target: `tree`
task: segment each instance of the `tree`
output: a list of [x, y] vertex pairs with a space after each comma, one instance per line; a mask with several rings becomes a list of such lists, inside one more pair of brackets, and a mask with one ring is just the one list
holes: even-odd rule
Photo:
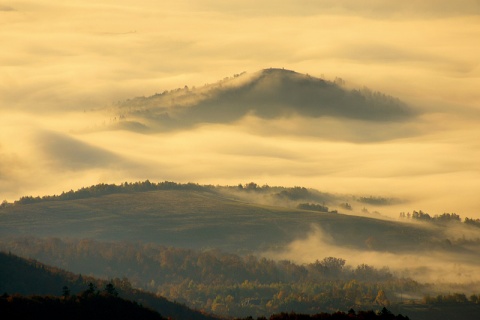
[[67, 286], [63, 286], [62, 291], [62, 296], [65, 298], [63, 299], [67, 299], [70, 295], [70, 290]]
[[342, 271], [346, 261], [344, 259], [332, 257], [327, 257], [322, 260], [323, 261], [318, 261], [318, 260], [314, 263], [312, 265], [314, 268], [322, 273], [326, 276], [338, 276], [340, 275]]
[[385, 306], [389, 306], [390, 304], [390, 302], [385, 293], [384, 290], [381, 289], [379, 290], [374, 302], [377, 304]]
[[477, 295], [473, 294], [470, 296], [470, 300], [472, 303], [476, 303], [475, 304], [479, 302], [479, 297]]
[[88, 295], [89, 294], [93, 294], [91, 295], [95, 294], [96, 289], [97, 289], [95, 285], [95, 283], [94, 285], [91, 281], [88, 286], [88, 289], [84, 292]]
[[104, 292], [109, 295], [118, 296], [118, 292], [117, 291], [112, 283], [113, 282], [109, 282], [105, 287]]
[[345, 209], [348, 210], [352, 210], [352, 206], [347, 202], [343, 203], [341, 203], [340, 206]]
[[257, 190], [258, 186], [256, 183], [252, 182], [251, 182], [247, 184], [246, 183], [245, 188], [247, 190]]
[[4, 208], [8, 206], [9, 204], [7, 200], [3, 200], [1, 204], [0, 203], [0, 208]]
[[392, 312], [390, 311], [385, 307], [384, 306], [380, 312], [380, 315], [385, 318], [394, 318], [394, 316]]
[[329, 257], [325, 257], [320, 263], [326, 268], [330, 270], [332, 270], [341, 271], [345, 263], [347, 261], [341, 258]]

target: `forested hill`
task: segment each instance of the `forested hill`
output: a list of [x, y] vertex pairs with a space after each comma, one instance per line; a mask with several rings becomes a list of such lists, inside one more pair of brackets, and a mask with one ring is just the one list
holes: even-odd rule
[[338, 78], [333, 82], [288, 70], [272, 68], [258, 71], [252, 74], [237, 74], [232, 78], [227, 78], [200, 88], [185, 87], [156, 94], [150, 97], [139, 97], [118, 103], [115, 110], [117, 113], [114, 119], [119, 119], [118, 128], [130, 130], [176, 130], [189, 128], [204, 123], [232, 123], [241, 119], [249, 114], [266, 120], [295, 115], [308, 118], [318, 118], [326, 116], [344, 119], [354, 119], [373, 122], [388, 121], [392, 122], [408, 120], [415, 117], [415, 112], [410, 106], [396, 98], [377, 92], [366, 90], [349, 90], [343, 86], [344, 81]]
[[5, 293], [4, 298], [15, 294], [28, 295], [57, 296], [77, 296], [85, 298], [81, 302], [71, 301], [61, 301], [52, 297], [48, 298], [23, 298], [17, 297], [15, 303], [7, 308], [13, 312], [28, 303], [38, 306], [39, 310], [48, 311], [49, 306], [67, 312], [73, 308], [83, 309], [108, 307], [114, 305], [123, 308], [128, 315], [138, 311], [137, 315], [148, 316], [148, 319], [158, 319], [162, 317], [153, 315], [147, 311], [139, 311], [135, 305], [126, 301], [112, 298], [120, 297], [151, 308], [158, 312], [163, 316], [175, 319], [186, 319], [213, 320], [217, 318], [190, 309], [183, 305], [169, 301], [162, 297], [132, 288], [129, 281], [125, 278], [121, 279], [116, 278], [109, 281], [76, 274], [57, 268], [46, 265], [34, 260], [27, 260], [11, 254], [0, 252], [0, 292]]
[[[312, 229], [312, 225], [318, 225], [329, 232], [336, 243], [365, 249], [374, 246], [378, 249], [393, 250], [410, 250], [428, 244], [435, 233], [428, 229], [413, 225], [362, 217], [344, 215], [332, 212], [322, 212], [311, 210], [302, 210], [287, 205], [316, 199], [316, 204], [323, 199], [333, 202], [338, 200], [321, 193], [299, 188], [252, 191], [242, 189], [234, 194], [215, 192], [206, 187], [202, 187], [207, 189], [194, 190], [175, 188], [142, 192], [108, 193], [99, 196], [74, 198], [70, 200], [63, 200], [62, 196], [52, 199], [46, 199], [24, 205], [10, 205], [0, 210], [0, 233], [4, 236], [25, 236], [91, 238], [99, 240], [128, 241], [141, 241], [179, 247], [190, 247], [195, 249], [216, 248], [233, 252], [248, 252], [270, 250], [287, 244], [299, 238], [304, 238]], [[248, 199], [257, 199], [262, 197], [276, 202], [276, 206], [252, 203]], [[377, 239], [367, 241], [372, 235]]]
[[[453, 254], [464, 253], [469, 250], [457, 245], [457, 241], [446, 234], [449, 229], [441, 225], [433, 226], [376, 219], [374, 215], [357, 216], [341, 214], [369, 206], [386, 205], [395, 199], [376, 197], [347, 197], [299, 187], [292, 188], [261, 186], [252, 183], [232, 187], [204, 186], [193, 184], [179, 184], [171, 182], [152, 183], [148, 180], [144, 182], [120, 184], [101, 184], [52, 196], [36, 197], [23, 197], [15, 203], [4, 203], [0, 209], [0, 233], [3, 237], [16, 236], [67, 237], [117, 241], [142, 241], [171, 246], [197, 249], [216, 248], [233, 252], [262, 252], [286, 246], [293, 241], [307, 237], [312, 231], [312, 225], [328, 234], [331, 244], [364, 250], [399, 252], [437, 249], [446, 250]], [[448, 247], [444, 239], [449, 239]], [[477, 227], [474, 232], [480, 231]]]

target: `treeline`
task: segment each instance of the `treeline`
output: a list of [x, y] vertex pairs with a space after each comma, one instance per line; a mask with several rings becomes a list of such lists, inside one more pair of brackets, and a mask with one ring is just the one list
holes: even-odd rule
[[467, 216], [464, 221], [465, 224], [470, 225], [477, 227], [480, 227], [480, 219], [467, 218]]
[[[329, 208], [327, 206], [318, 204], [310, 203], [299, 203], [297, 207], [298, 209], [315, 211], [324, 212], [329, 212]], [[339, 213], [336, 211], [332, 211], [332, 213]]]
[[[246, 200], [252, 194], [260, 195], [270, 202], [280, 202], [287, 206], [294, 207], [296, 206], [301, 209], [337, 213], [337, 210], [329, 210], [325, 203], [335, 204], [344, 209], [348, 210], [352, 210], [352, 206], [342, 197], [337, 196], [316, 190], [303, 187], [287, 187], [263, 185], [261, 186], [253, 182], [231, 186], [202, 185], [194, 183], [179, 183], [167, 181], [157, 183], [146, 180], [137, 182], [126, 182], [119, 184], [111, 184], [101, 183], [87, 187], [83, 187], [76, 190], [65, 191], [58, 195], [32, 196], [23, 196], [11, 203], [5, 200], [0, 203], [0, 209], [14, 205], [20, 205], [37, 203], [47, 201], [58, 201], [84, 199], [114, 194], [145, 192], [161, 190], [177, 190], [192, 191], [215, 192], [237, 196], [244, 195]], [[379, 205], [391, 204], [392, 199], [371, 196], [352, 199], [369, 204]]]
[[167, 181], [157, 183], [147, 180], [133, 183], [126, 182], [119, 184], [107, 184], [103, 183], [61, 193], [60, 195], [32, 196], [24, 196], [10, 204], [5, 200], [0, 204], [0, 208], [17, 204], [27, 204], [36, 203], [44, 201], [72, 200], [103, 196], [105, 195], [127, 193], [144, 192], [160, 190], [177, 190], [200, 191], [230, 190], [270, 194], [274, 197], [291, 200], [312, 199], [323, 199], [322, 195], [326, 195], [319, 192], [315, 192], [302, 187], [284, 188], [286, 187], [271, 187], [267, 185], [260, 186], [253, 182], [248, 183], [244, 185], [240, 184], [234, 187], [230, 186], [225, 187], [209, 185], [201, 185], [193, 183], [185, 183], [185, 184]]
[[[418, 221], [423, 221], [439, 223], [449, 223], [453, 222], [456, 223], [462, 221], [461, 217], [455, 213], [444, 213], [439, 215], [437, 214], [433, 216], [421, 210], [417, 211], [414, 210], [412, 213], [408, 212], [400, 212], [399, 217], [402, 219], [410, 219]], [[475, 219], [466, 217], [463, 222], [468, 225], [472, 225], [480, 228], [480, 219]]]
[[[214, 187], [212, 186], [202, 185], [191, 183], [182, 184], [168, 181], [156, 183], [153, 183], [148, 180], [147, 181], [130, 183], [126, 182], [119, 185], [113, 184], [106, 184], [102, 183], [88, 187], [81, 188], [75, 191], [71, 190], [67, 192], [63, 192], [59, 195], [49, 195], [41, 197], [24, 196], [14, 202], [13, 204], [28, 204], [46, 201], [72, 200], [103, 196], [113, 194], [126, 193], [143, 192], [159, 190], [183, 190], [206, 191], [211, 191]], [[1, 206], [8, 206], [9, 204], [4, 201]]]
[[[409, 320], [409, 317], [404, 316], [400, 314], [395, 316], [391, 311], [384, 307], [381, 311], [375, 312], [373, 310], [356, 312], [351, 308], [347, 313], [339, 311], [332, 313], [324, 313], [324, 312], [312, 315], [292, 312], [288, 313], [283, 312], [278, 314], [271, 315], [268, 320], [353, 320], [357, 319], [362, 320]], [[248, 317], [244, 319], [236, 319], [239, 320], [253, 320], [253, 317]], [[267, 320], [267, 318], [263, 317], [258, 317], [257, 320]]]
[[[327, 200], [331, 200], [333, 197], [332, 195], [327, 193], [321, 192], [317, 190], [297, 186], [288, 188], [284, 187], [264, 185], [261, 186], [253, 182], [251, 182], [244, 185], [240, 184], [236, 187], [236, 191], [253, 192], [263, 194], [270, 194], [274, 200], [282, 200], [295, 201], [308, 200], [312, 201], [323, 202]], [[232, 187], [224, 187], [227, 189], [232, 189]]]
[[427, 304], [480, 304], [480, 295], [473, 294], [468, 297], [463, 293], [454, 293], [452, 294], [443, 295], [441, 294], [434, 297], [427, 295], [423, 297], [423, 302]]
[[395, 199], [390, 198], [378, 197], [374, 196], [370, 196], [368, 197], [360, 197], [356, 199], [359, 202], [368, 204], [381, 206], [384, 205], [390, 205], [395, 202]]
[[[200, 185], [193, 183], [185, 183], [185, 184], [168, 181], [155, 183], [145, 179], [145, 181], [129, 183], [125, 182], [118, 185], [102, 183], [95, 185], [65, 192], [58, 195], [32, 196], [23, 196], [11, 204], [5, 200], [0, 204], [0, 209], [8, 206], [30, 204], [49, 201], [76, 200], [115, 194], [144, 192], [162, 190], [173, 190], [196, 191], [226, 193], [234, 196], [245, 195], [246, 198], [253, 193], [267, 197], [270, 202], [280, 200], [289, 202], [296, 206], [299, 201], [313, 201], [319, 203], [332, 202], [336, 198], [332, 195], [315, 190], [302, 187], [290, 187], [292, 188], [264, 185], [261, 186], [253, 182], [231, 186]], [[325, 211], [320, 205], [313, 204], [308, 210]], [[345, 207], [345, 203], [339, 205], [351, 211], [351, 206]], [[325, 207], [327, 211], [329, 207]]]
[[366, 308], [387, 306], [396, 301], [398, 292], [417, 294], [425, 287], [410, 279], [400, 279], [393, 276], [387, 268], [380, 269], [364, 264], [354, 267], [346, 265], [346, 259], [329, 257], [307, 264], [299, 265], [289, 261], [276, 261], [249, 255], [244, 257], [215, 250], [199, 251], [148, 244], [108, 243], [89, 240], [23, 239], [2, 244], [3, 249], [15, 248], [15, 253], [24, 256], [34, 256], [43, 261], [56, 264], [78, 273], [92, 274], [106, 278], [126, 277], [131, 281], [132, 286], [151, 291], [206, 313], [213, 313], [229, 316], [241, 316], [273, 314], [277, 312], [294, 310], [311, 314], [323, 311], [347, 310], [355, 305]]

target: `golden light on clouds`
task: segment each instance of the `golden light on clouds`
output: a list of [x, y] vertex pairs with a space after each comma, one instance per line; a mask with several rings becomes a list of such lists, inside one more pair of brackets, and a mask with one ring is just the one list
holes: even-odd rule
[[[261, 1], [178, 1], [173, 4], [161, 1], [63, 1], [35, 1], [0, 2], [0, 37], [4, 49], [0, 51], [0, 198], [11, 200], [27, 194], [42, 195], [102, 182], [119, 182], [143, 179], [220, 184], [236, 184], [250, 181], [286, 186], [301, 185], [333, 192], [398, 196], [413, 200], [404, 210], [421, 209], [435, 213], [454, 211], [463, 215], [480, 217], [480, 202], [475, 194], [479, 187], [480, 89], [480, 5], [478, 1], [424, 1], [417, 3], [390, 1]], [[173, 132], [137, 133], [126, 130], [104, 130], [115, 120], [109, 110], [114, 103], [138, 96], [148, 96], [187, 85], [197, 88], [244, 71], [250, 74], [268, 67], [284, 68], [331, 80], [341, 76], [349, 88], [368, 88], [398, 97], [421, 114], [411, 121], [396, 125], [326, 117], [318, 119], [294, 118], [260, 119], [250, 115], [232, 123], [201, 125]]]

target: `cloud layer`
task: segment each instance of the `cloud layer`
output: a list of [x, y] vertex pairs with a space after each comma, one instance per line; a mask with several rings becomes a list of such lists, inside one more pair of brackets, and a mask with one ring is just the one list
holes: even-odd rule
[[[397, 196], [410, 199], [412, 208], [392, 208], [392, 214], [411, 209], [422, 209], [434, 213], [451, 212], [478, 217], [479, 160], [480, 72], [478, 61], [480, 30], [478, 1], [422, 1], [414, 4], [375, 0], [359, 3], [352, 1], [256, 1], [178, 1], [171, 5], [148, 0], [132, 1], [70, 1], [66, 4], [51, 0], [0, 4], [0, 38], [9, 48], [0, 52], [0, 197], [11, 200], [27, 194], [42, 195], [98, 183], [145, 179], [187, 182], [234, 184], [252, 181], [278, 185], [303, 185], [333, 192]], [[235, 118], [233, 122], [199, 120], [190, 130], [148, 133], [144, 124], [132, 120], [116, 130], [104, 130], [119, 124], [109, 107], [119, 101], [188, 86], [197, 88], [244, 71], [250, 74], [269, 67], [284, 68], [332, 81], [337, 77], [345, 79], [347, 89], [369, 88], [399, 98], [414, 109], [419, 116], [401, 123], [367, 122], [357, 118], [342, 119], [331, 113], [315, 119], [297, 115], [272, 117], [252, 107], [257, 113]]]
[[448, 283], [461, 283], [470, 284], [480, 281], [480, 277], [477, 272], [479, 265], [476, 255], [472, 252], [449, 252], [444, 250], [434, 249], [420, 251], [410, 248], [410, 252], [400, 253], [396, 252], [354, 249], [335, 244], [331, 236], [318, 226], [313, 226], [311, 231], [306, 238], [293, 241], [284, 251], [270, 252], [266, 253], [267, 256], [280, 260], [285, 259], [302, 263], [312, 263], [323, 258], [332, 256], [345, 258], [347, 265], [354, 267], [363, 263], [380, 268], [388, 265], [389, 269], [399, 276], [412, 278], [423, 283], [432, 283], [438, 286]]

